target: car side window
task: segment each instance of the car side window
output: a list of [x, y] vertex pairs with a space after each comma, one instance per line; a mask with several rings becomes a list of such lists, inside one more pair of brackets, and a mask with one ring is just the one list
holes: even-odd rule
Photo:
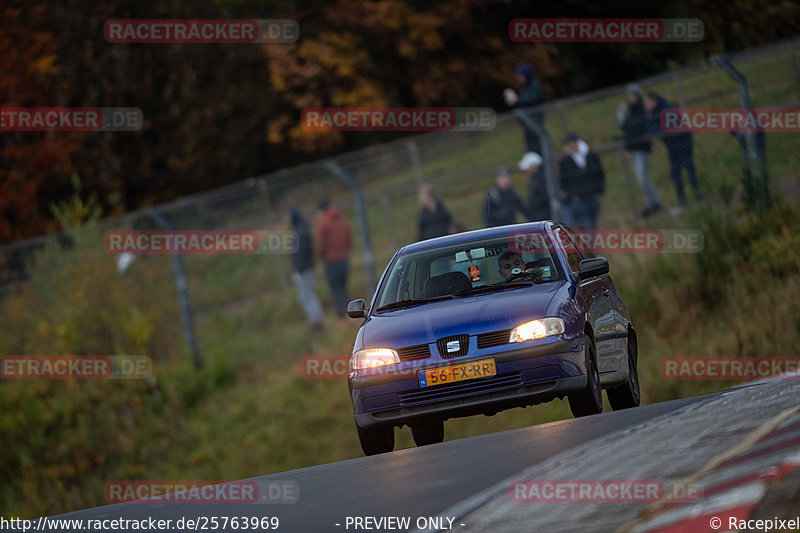
[[[594, 258], [595, 254], [591, 250], [590, 246], [591, 240], [591, 233], [586, 233], [579, 235], [572, 231], [567, 231], [568, 235], [577, 249], [584, 259], [590, 258]], [[583, 235], [584, 239], [581, 239], [581, 235]]]
[[397, 299], [398, 301], [415, 298], [418, 296], [419, 292], [417, 280], [417, 276], [418, 266], [417, 261], [411, 261], [406, 266], [403, 278], [401, 282], [400, 293]]
[[556, 235], [567, 256], [568, 263], [572, 272], [578, 272], [580, 269], [580, 263], [583, 258], [577, 248], [564, 230], [560, 228], [556, 230]]

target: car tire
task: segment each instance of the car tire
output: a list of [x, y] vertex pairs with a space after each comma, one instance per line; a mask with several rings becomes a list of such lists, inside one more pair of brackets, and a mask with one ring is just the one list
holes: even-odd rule
[[630, 330], [628, 336], [628, 342], [627, 359], [629, 375], [627, 382], [617, 387], [611, 389], [607, 389], [607, 396], [610, 404], [613, 410], [620, 410], [635, 407], [640, 405], [640, 387], [638, 375], [638, 347], [635, 332]]
[[603, 409], [602, 394], [595, 355], [596, 351], [593, 338], [588, 337], [586, 355], [587, 383], [586, 388], [579, 392], [568, 395], [568, 400], [571, 411], [574, 417], [582, 417], [600, 413]]
[[417, 446], [424, 446], [426, 445], [440, 443], [444, 441], [444, 422], [440, 420], [441, 421], [430, 422], [411, 426], [412, 436], [414, 441]]
[[393, 451], [395, 443], [394, 430], [393, 426], [382, 426], [371, 428], [362, 428], [357, 425], [357, 432], [362, 449], [365, 455], [369, 456]]

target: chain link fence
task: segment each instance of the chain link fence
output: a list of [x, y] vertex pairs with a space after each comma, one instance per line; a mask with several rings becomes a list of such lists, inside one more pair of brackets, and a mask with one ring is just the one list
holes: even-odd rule
[[[285, 216], [290, 208], [297, 208], [310, 220], [314, 220], [318, 202], [326, 197], [346, 215], [354, 232], [351, 259], [350, 295], [369, 297], [377, 275], [399, 247], [417, 240], [419, 210], [416, 191], [421, 183], [430, 183], [459, 226], [471, 230], [482, 226], [481, 210], [487, 190], [494, 184], [496, 167], [503, 165], [513, 168], [512, 183], [525, 199], [529, 177], [515, 166], [525, 152], [522, 123], [513, 113], [500, 114], [492, 131], [427, 133], [378, 145], [324, 160], [255, 177], [208, 192], [192, 195], [155, 209], [158, 216], [179, 230], [274, 230], [285, 227]], [[543, 125], [550, 140], [552, 168], [556, 180], [564, 135], [574, 132], [599, 155], [606, 173], [606, 187], [599, 206], [599, 228], [637, 228], [652, 223], [635, 215], [647, 206], [616, 116], [626, 88], [619, 86], [547, 102], [534, 110], [544, 112]], [[178, 274], [178, 290], [185, 284], [188, 316], [208, 317], [266, 293], [288, 292], [291, 288], [291, 266], [287, 254], [182, 256], [182, 274], [163, 256], [139, 255], [124, 275], [137, 276], [137, 263], [162, 263], [165, 275]], [[794, 40], [726, 56], [726, 60], [745, 78], [753, 108], [800, 108], [800, 40]], [[725, 209], [746, 193], [743, 182], [753, 141], [724, 132], [694, 133], [693, 155], [702, 202]], [[679, 108], [741, 108], [742, 90], [718, 61], [711, 59], [638, 81], [644, 93], [654, 91]], [[768, 184], [774, 195], [789, 198], [800, 196], [800, 132], [764, 134]], [[31, 258], [50, 241], [57, 240], [69, 247], [71, 238], [63, 234], [45, 236], [0, 247], [0, 298], [23, 285], [32, 273]], [[659, 136], [653, 136], [647, 175], [667, 215], [659, 224], [681, 225], [676, 192], [670, 173], [670, 156]], [[103, 250], [102, 234], [108, 230], [160, 229], [151, 212], [143, 210], [100, 221], [95, 229], [100, 239], [91, 260], [117, 263], [118, 257]], [[317, 287], [328, 310], [331, 306], [321, 267], [317, 262]], [[361, 227], [355, 198], [362, 193], [365, 224]], [[295, 305], [298, 321], [303, 315]]]

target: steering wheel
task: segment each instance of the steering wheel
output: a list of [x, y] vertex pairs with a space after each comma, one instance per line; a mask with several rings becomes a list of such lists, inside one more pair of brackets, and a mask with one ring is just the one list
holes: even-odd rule
[[535, 263], [531, 262], [525, 264], [526, 268], [525, 270], [517, 269], [513, 269], [510, 277], [505, 281], [511, 281], [515, 279], [525, 277], [534, 281], [539, 281], [542, 277], [542, 273], [538, 270], [534, 271], [530, 271], [531, 268], [536, 268]]

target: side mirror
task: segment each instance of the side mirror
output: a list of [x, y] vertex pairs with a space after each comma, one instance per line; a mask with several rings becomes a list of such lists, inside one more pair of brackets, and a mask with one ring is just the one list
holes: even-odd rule
[[600, 257], [585, 259], [580, 262], [579, 269], [579, 280], [582, 281], [589, 278], [600, 276], [609, 272], [609, 265], [607, 259]]
[[366, 303], [364, 299], [357, 299], [350, 302], [347, 307], [347, 315], [351, 318], [365, 318], [367, 313], [366, 312]]

